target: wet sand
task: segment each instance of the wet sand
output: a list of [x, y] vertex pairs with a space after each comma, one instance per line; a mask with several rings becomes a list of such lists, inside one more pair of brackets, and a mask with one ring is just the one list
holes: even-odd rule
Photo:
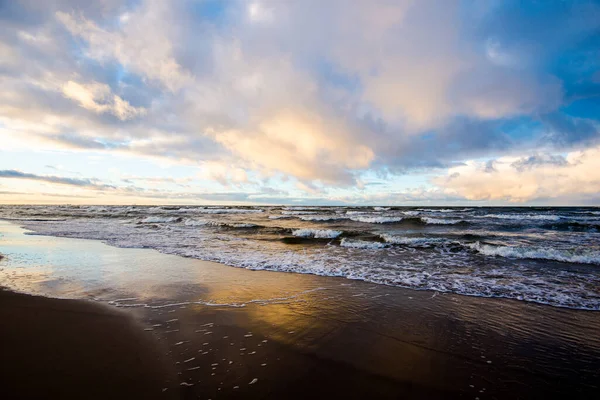
[[[114, 309], [84, 301], [60, 300], [14, 293], [2, 290], [0, 294], [0, 318], [2, 325], [0, 332], [0, 351], [1, 357], [0, 380], [0, 399], [39, 399], [43, 398], [78, 399], [130, 399], [134, 398], [157, 399], [178, 398], [176, 373], [160, 350], [160, 344], [144, 333], [143, 328], [129, 315]], [[165, 387], [171, 389], [163, 393]]]
[[[247, 270], [140, 249], [117, 249], [95, 241], [23, 235], [22, 230], [3, 225], [0, 250], [9, 257], [0, 263], [0, 284], [33, 293], [91, 299], [124, 310], [144, 326], [131, 333], [139, 343], [151, 343], [139, 350], [145, 357], [165, 357], [167, 366], [176, 370], [176, 381], [166, 393], [186, 399], [251, 398], [348, 398], [469, 399], [596, 398], [600, 392], [600, 322], [599, 313], [557, 308], [513, 300], [481, 298], [397, 288], [338, 278]], [[13, 329], [15, 337], [28, 330], [22, 355], [35, 357], [37, 353], [27, 350], [28, 343], [44, 343], [45, 329], [31, 329], [2, 297], [0, 308], [9, 313], [1, 320]], [[70, 317], [85, 327], [103, 326], [97, 314], [85, 312]], [[63, 347], [64, 357], [76, 357], [80, 348], [74, 339]], [[106, 347], [116, 335], [110, 333], [116, 326], [96, 336]], [[65, 331], [65, 325], [56, 323], [49, 314], [46, 322], [59, 333]], [[13, 372], [37, 390], [44, 390], [44, 386]], [[77, 373], [89, 373], [87, 364], [77, 364]], [[123, 390], [120, 397], [145, 398]], [[123, 354], [133, 350], [123, 340]]]

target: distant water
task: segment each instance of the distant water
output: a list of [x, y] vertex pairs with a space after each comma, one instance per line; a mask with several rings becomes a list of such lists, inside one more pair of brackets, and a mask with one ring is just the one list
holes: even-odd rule
[[243, 268], [337, 276], [394, 286], [488, 297], [502, 297], [579, 309], [600, 310], [600, 208], [501, 208], [331, 207], [231, 207], [53, 206], [0, 206], [0, 218], [11, 220], [38, 234], [102, 240], [111, 245], [122, 247], [152, 248], [165, 253], [213, 261]]

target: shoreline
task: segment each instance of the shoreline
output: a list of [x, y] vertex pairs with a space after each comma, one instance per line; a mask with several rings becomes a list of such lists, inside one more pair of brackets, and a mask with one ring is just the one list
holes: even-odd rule
[[143, 324], [137, 333], [151, 338], [169, 365], [176, 371], [181, 398], [364, 398], [368, 396], [375, 398], [541, 398], [559, 394], [585, 398], [599, 393], [596, 365], [600, 365], [600, 322], [593, 312], [552, 307], [508, 299], [472, 297], [399, 288], [337, 278], [264, 271], [253, 271], [159, 253], [153, 250], [115, 248], [97, 241], [24, 235], [22, 230], [3, 225], [5, 236], [0, 244], [0, 251], [11, 256], [0, 265], [0, 278], [15, 289], [54, 296], [84, 299], [102, 299], [130, 315]]
[[[343, 279], [352, 282], [356, 280], [370, 284], [389, 287], [400, 290], [419, 291], [424, 291], [437, 294], [448, 294], [478, 298], [497, 299], [505, 301], [515, 301], [571, 310], [593, 312], [599, 312], [600, 309], [569, 305], [567, 304], [556, 304], [546, 301], [531, 299], [525, 299], [507, 295], [490, 295], [482, 293], [475, 294], [453, 291], [441, 291], [426, 287], [424, 288], [405, 286], [359, 278], [349, 278], [345, 276], [331, 275], [308, 271], [290, 271], [266, 268], [259, 268], [230, 265], [217, 261], [172, 253], [164, 251], [158, 248], [136, 247], [125, 247], [110, 243], [103, 239], [99, 239], [83, 237], [62, 236], [58, 236], [46, 233], [42, 233], [23, 226], [17, 223], [18, 221], [0, 217], [0, 223], [4, 222], [17, 227], [22, 230], [29, 232], [30, 235], [52, 238], [61, 238], [79, 241], [99, 242], [109, 247], [120, 249], [130, 249], [151, 250], [166, 256], [173, 256], [196, 260], [202, 263], [207, 263], [216, 264], [228, 268], [232, 268], [262, 272], [308, 275], [318, 277], [323, 277], [327, 279]], [[0, 261], [3, 257], [0, 253]], [[589, 266], [584, 264], [584, 268]]]

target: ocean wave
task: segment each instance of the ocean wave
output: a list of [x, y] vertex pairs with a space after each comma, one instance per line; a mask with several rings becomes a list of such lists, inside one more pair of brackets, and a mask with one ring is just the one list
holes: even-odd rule
[[383, 234], [379, 236], [387, 243], [397, 245], [404, 245], [414, 247], [432, 247], [447, 243], [448, 243], [448, 240], [443, 238], [434, 238], [412, 237], [399, 236], [388, 234]]
[[363, 249], [381, 249], [389, 246], [384, 243], [380, 242], [367, 241], [361, 240], [354, 240], [346, 238], [342, 238], [341, 243], [340, 241], [340, 246], [348, 248]]
[[84, 207], [87, 211], [96, 212], [107, 212], [109, 211], [106, 207], [102, 206], [86, 206], [88, 207]]
[[600, 252], [596, 251], [592, 251], [577, 253], [572, 251], [562, 250], [554, 248], [542, 247], [537, 248], [529, 247], [505, 246], [497, 246], [481, 243], [480, 241], [466, 244], [466, 246], [482, 254], [489, 256], [497, 256], [510, 258], [527, 259], [534, 259], [551, 260], [563, 262], [589, 264], [600, 264]]
[[376, 211], [388, 211], [392, 208], [390, 207], [376, 207], [378, 206], [372, 208]]
[[241, 223], [225, 222], [211, 221], [207, 223], [207, 225], [215, 227], [237, 228], [235, 229], [243, 228], [257, 228], [262, 226], [256, 224], [250, 223]]
[[498, 219], [519, 220], [525, 220], [556, 221], [560, 220], [561, 216], [556, 215], [544, 214], [488, 214], [480, 216], [475, 216], [478, 218], [491, 218]]
[[417, 209], [417, 211], [426, 212], [431, 212], [446, 213], [455, 212], [459, 210], [453, 209], [427, 209], [419, 208], [421, 209]]
[[148, 217], [141, 220], [140, 223], [151, 223], [149, 224], [158, 223], [166, 223], [181, 222], [182, 220], [181, 218], [177, 217]]
[[192, 211], [207, 214], [245, 214], [262, 213], [265, 211], [261, 209], [255, 209], [233, 208], [212, 208], [205, 207], [201, 208], [193, 208], [189, 210]]
[[303, 215], [298, 218], [304, 221], [312, 221], [319, 222], [332, 221], [341, 219], [343, 219], [338, 216], [328, 215]]
[[428, 217], [421, 217], [421, 219], [424, 223], [428, 224], [441, 225], [453, 225], [464, 222], [466, 221], [461, 220], [453, 220], [436, 218]]
[[410, 210], [408, 211], [403, 211], [402, 213], [407, 216], [411, 217], [415, 217], [419, 215], [421, 213], [418, 211]]
[[369, 223], [379, 224], [394, 223], [402, 222], [403, 218], [401, 217], [396, 217], [376, 216], [355, 216], [348, 218], [351, 220], [356, 222]]
[[333, 239], [338, 237], [344, 232], [336, 230], [329, 230], [325, 229], [321, 230], [317, 229], [297, 229], [292, 232], [293, 235], [298, 237], [309, 238], [309, 237], [323, 239]]
[[199, 220], [189, 219], [188, 219], [183, 223], [187, 226], [204, 226], [208, 224], [208, 221]]
[[551, 223], [542, 225], [541, 228], [551, 230], [565, 231], [582, 232], [596, 232], [600, 231], [600, 223], [594, 223], [574, 222], [564, 221], [566, 222]]
[[591, 211], [588, 210], [584, 211], [575, 211], [572, 213], [578, 214], [589, 215], [600, 216], [600, 211]]
[[318, 211], [314, 211], [296, 210], [286, 210], [282, 211], [282, 214], [287, 215], [303, 215], [316, 214], [317, 212]]
[[288, 215], [269, 215], [268, 218], [272, 220], [283, 219], [289, 219], [293, 218], [292, 216]]
[[433, 213], [442, 213], [463, 212], [468, 212], [474, 210], [474, 208], [449, 208], [445, 209], [441, 208], [418, 208], [417, 211]]

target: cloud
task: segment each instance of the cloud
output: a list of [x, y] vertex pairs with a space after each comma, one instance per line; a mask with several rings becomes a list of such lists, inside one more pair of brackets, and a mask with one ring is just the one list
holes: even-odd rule
[[77, 15], [60, 11], [56, 12], [56, 17], [68, 30], [72, 35], [82, 38], [88, 43], [89, 56], [102, 61], [117, 60], [120, 64], [156, 81], [172, 91], [177, 91], [193, 80], [190, 73], [182, 69], [174, 57], [174, 50], [171, 38], [166, 29], [165, 20], [174, 20], [169, 2], [155, 1], [147, 1], [138, 8], [133, 20], [121, 19], [122, 24], [119, 30], [111, 31], [102, 28], [93, 21]]
[[[86, 41], [88, 57], [101, 61], [114, 60], [131, 70], [161, 84], [172, 92], [186, 88], [174, 101], [182, 103], [181, 113], [189, 131], [195, 124], [228, 151], [235, 164], [246, 165], [262, 174], [282, 172], [307, 182], [318, 180], [332, 184], [348, 185], [356, 182], [355, 175], [375, 164], [399, 163], [403, 154], [387, 154], [390, 146], [415, 147], [419, 131], [432, 128], [444, 128], [456, 116], [486, 120], [512, 117], [555, 108], [562, 97], [560, 82], [528, 73], [511, 71], [489, 62], [485, 54], [466, 49], [460, 36], [458, 14], [451, 4], [442, 6], [426, 3], [395, 2], [369, 6], [362, 3], [348, 9], [340, 2], [329, 2], [313, 20], [310, 32], [300, 37], [295, 35], [304, 16], [315, 15], [316, 2], [294, 3], [255, 2], [238, 11], [250, 18], [236, 20], [233, 39], [185, 18], [178, 30], [164, 22], [182, 10], [177, 7], [165, 8], [164, 3], [146, 2], [128, 14], [127, 22], [112, 29], [106, 29], [82, 16], [60, 12], [55, 15], [71, 34]], [[340, 72], [358, 77], [362, 91], [339, 90], [326, 81], [323, 87], [314, 86], [317, 71], [302, 69], [298, 57], [304, 57], [309, 61], [325, 56]], [[180, 49], [190, 44], [188, 35], [198, 29], [211, 40], [199, 50], [212, 70], [199, 69], [194, 75], [187, 69], [195, 67], [176, 60]], [[382, 120], [386, 136], [372, 130], [363, 121], [363, 109]], [[320, 40], [331, 32], [333, 40]], [[284, 53], [282, 40], [290, 43]], [[430, 159], [429, 164], [439, 164], [439, 159]], [[261, 149], [274, 149], [266, 155]], [[159, 34], [161, 39], [149, 40]]]
[[115, 189], [115, 186], [102, 184], [90, 179], [82, 179], [62, 177], [57, 176], [39, 175], [13, 170], [0, 170], [0, 178], [24, 179], [45, 182], [55, 184], [75, 186], [102, 190], [107, 189]]
[[228, 186], [231, 184], [237, 185], [247, 183], [249, 182], [248, 173], [243, 169], [235, 166], [213, 161], [203, 162], [198, 178], [208, 180], [213, 180], [218, 182], [224, 186]]
[[519, 172], [521, 172], [542, 166], [551, 166], [562, 167], [568, 165], [567, 161], [562, 155], [543, 154], [539, 155], [534, 155], [524, 158], [519, 159], [510, 165]]
[[[259, 190], [210, 192], [211, 191], [177, 191], [138, 187], [133, 185], [121, 186], [106, 184], [96, 179], [82, 178], [83, 179], [46, 175], [41, 175], [14, 170], [0, 170], [0, 179], [16, 179], [36, 181], [59, 185], [66, 185], [89, 190], [89, 192], [79, 192], [75, 194], [40, 192], [16, 192], [8, 191], [4, 194], [19, 196], [29, 195], [38, 196], [87, 199], [91, 199], [93, 204], [98, 201], [99, 196], [112, 196], [108, 198], [124, 199], [149, 200], [165, 203], [181, 201], [198, 203], [207, 202], [230, 202], [234, 203], [248, 201], [259, 202], [264, 199], [264, 202], [271, 202], [274, 195], [281, 195], [286, 193], [269, 188], [259, 188]], [[156, 177], [151, 178], [135, 177], [123, 180], [127, 183], [135, 182], [148, 182], [153, 184], [172, 183], [179, 185], [183, 182], [191, 182], [191, 177], [181, 179]]]
[[95, 82], [86, 84], [82, 84], [72, 81], [68, 81], [62, 88], [62, 92], [65, 96], [78, 102], [81, 107], [99, 113], [103, 113], [108, 112], [113, 114], [121, 120], [127, 120], [145, 114], [146, 110], [142, 107], [137, 108], [132, 106], [120, 97], [111, 93], [111, 89], [108, 85]]
[[596, 98], [598, 69], [597, 53], [600, 7], [587, 2], [522, 4], [518, 2], [390, 1], [367, 2], [327, 1], [221, 1], [211, 10], [194, 1], [103, 1], [96, 4], [59, 0], [39, 3], [29, 1], [7, 5], [0, 34], [0, 138], [5, 146], [23, 149], [34, 143], [44, 148], [126, 154], [133, 158], [197, 166], [198, 178], [241, 190], [265, 182], [276, 186], [278, 178], [316, 198], [329, 189], [363, 190], [363, 175], [377, 175], [391, 181], [401, 175], [465, 168], [476, 159], [496, 159], [485, 168], [495, 179], [509, 158], [516, 162], [506, 180], [544, 168], [567, 168], [540, 158], [519, 162], [514, 154], [585, 151], [599, 145], [598, 119], [589, 112], [577, 115], [570, 103]]
[[502, 157], [493, 161], [494, 169], [487, 168], [487, 163], [476, 161], [467, 161], [464, 166], [450, 168], [446, 176], [434, 178], [433, 183], [444, 189], [447, 194], [463, 197], [469, 200], [501, 200], [513, 202], [521, 202], [542, 199], [562, 198], [572, 201], [578, 197], [583, 198], [600, 192], [600, 146], [581, 151], [571, 152], [565, 156], [553, 154], [540, 154], [520, 158], [508, 157]]
[[119, 148], [125, 148], [126, 146], [122, 144], [116, 143], [104, 142], [97, 139], [88, 138], [84, 136], [80, 136], [72, 134], [59, 134], [57, 135], [51, 135], [44, 137], [48, 139], [53, 142], [60, 143], [69, 148], [85, 149], [94, 150], [103, 150]]
[[215, 139], [243, 159], [253, 163], [256, 169], [264, 168], [271, 171], [281, 171], [302, 180], [313, 180], [317, 179], [330, 183], [352, 181], [352, 175], [347, 171], [358, 169], [367, 169], [374, 156], [373, 152], [368, 146], [350, 142], [345, 133], [344, 126], [337, 126], [336, 121], [328, 121], [316, 115], [300, 115], [296, 113], [283, 113], [261, 123], [257, 129], [249, 135], [246, 131], [234, 130], [215, 133]]

